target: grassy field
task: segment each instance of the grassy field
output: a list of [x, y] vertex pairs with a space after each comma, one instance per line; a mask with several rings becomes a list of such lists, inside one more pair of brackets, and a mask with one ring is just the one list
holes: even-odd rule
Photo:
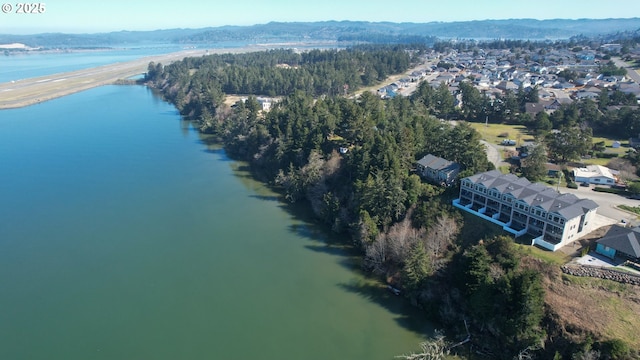
[[640, 294], [638, 287], [631, 285], [626, 285], [607, 280], [561, 275], [561, 281], [556, 281], [547, 288], [547, 304], [555, 309], [565, 326], [569, 326], [584, 329], [592, 332], [605, 339], [621, 339], [634, 348], [639, 348], [640, 340], [636, 335], [640, 325], [640, 317], [636, 316], [640, 308], [637, 299]]
[[493, 144], [501, 144], [503, 140], [508, 139], [516, 140], [516, 145], [521, 145], [526, 141], [533, 141], [534, 139], [533, 135], [529, 133], [528, 129], [524, 126], [520, 125], [492, 124], [485, 125], [484, 123], [470, 123], [468, 124], [481, 134], [483, 140]]
[[[511, 149], [530, 141], [534, 141], [534, 136], [525, 126], [521, 125], [491, 124], [486, 125], [483, 123], [470, 123], [468, 124], [481, 134], [483, 140], [496, 145], [501, 145], [503, 140], [507, 139], [516, 140], [516, 146], [505, 146], [505, 149]], [[618, 154], [618, 157], [623, 157], [629, 148], [627, 139], [617, 139], [602, 137], [592, 137], [593, 144], [603, 141], [606, 148], [604, 152], [607, 153]], [[580, 162], [584, 165], [606, 165], [612, 158], [592, 158], [590, 159], [582, 159]], [[612, 147], [615, 141], [619, 141], [621, 146], [617, 148]]]

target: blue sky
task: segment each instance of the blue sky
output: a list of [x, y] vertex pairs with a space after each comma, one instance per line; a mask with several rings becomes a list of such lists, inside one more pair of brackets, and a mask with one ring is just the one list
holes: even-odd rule
[[44, 1], [46, 11], [41, 14], [19, 14], [15, 12], [16, 3], [11, 0], [0, 0], [0, 4], [11, 4], [13, 8], [9, 13], [0, 12], [0, 33], [18, 34], [48, 32], [60, 32], [83, 33], [128, 30], [150, 30], [176, 28], [196, 28], [227, 25], [251, 25], [277, 21], [290, 22], [299, 21], [347, 20], [407, 22], [457, 21], [520, 18], [549, 19], [558, 18], [570, 19], [585, 18], [619, 18], [640, 17], [640, 0], [534, 0], [530, 1], [512, 0], [340, 0], [313, 1], [285, 0], [154, 0], [56, 0]]

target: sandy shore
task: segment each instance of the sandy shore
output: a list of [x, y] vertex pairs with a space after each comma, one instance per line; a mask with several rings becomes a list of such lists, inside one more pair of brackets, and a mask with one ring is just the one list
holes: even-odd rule
[[5, 109], [23, 107], [104, 85], [112, 84], [119, 80], [126, 79], [146, 72], [148, 65], [151, 61], [166, 64], [188, 57], [201, 56], [206, 54], [221, 53], [238, 53], [264, 50], [264, 47], [246, 47], [230, 49], [188, 50], [167, 54], [146, 57], [136, 60], [111, 64], [93, 68], [56, 74], [4, 83], [0, 83], [0, 109]]

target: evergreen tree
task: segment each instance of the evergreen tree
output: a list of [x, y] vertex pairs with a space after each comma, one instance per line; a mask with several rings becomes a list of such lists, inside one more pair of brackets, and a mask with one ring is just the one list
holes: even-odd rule
[[523, 160], [522, 169], [522, 175], [532, 182], [536, 182], [541, 180], [545, 178], [547, 174], [546, 164], [547, 162], [547, 158], [545, 148], [544, 146], [539, 144], [539, 145], [529, 147], [528, 156]]

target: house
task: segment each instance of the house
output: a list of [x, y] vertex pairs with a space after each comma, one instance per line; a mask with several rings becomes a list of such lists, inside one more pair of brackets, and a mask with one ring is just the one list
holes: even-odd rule
[[599, 165], [591, 165], [581, 168], [576, 168], [573, 170], [575, 182], [580, 183], [596, 184], [607, 185], [613, 185], [616, 183], [616, 179], [614, 175], [611, 170], [606, 167]]
[[630, 138], [629, 139], [629, 145], [631, 148], [638, 149], [640, 148], [640, 138], [634, 137]]
[[497, 86], [496, 84], [496, 88], [505, 91], [509, 90], [513, 91], [517, 91], [519, 87], [511, 81], [501, 81]]
[[596, 253], [606, 256], [612, 259], [616, 257], [623, 257], [635, 262], [640, 262], [640, 227], [630, 228], [614, 225], [609, 230], [602, 238], [597, 241]]
[[256, 99], [261, 106], [261, 109], [264, 111], [268, 111], [271, 109], [272, 105], [276, 103], [278, 99], [262, 97], [259, 97]]
[[561, 194], [554, 189], [541, 184], [535, 184], [524, 178], [511, 174], [503, 174], [497, 170], [493, 170], [461, 179], [459, 198], [453, 201], [453, 206], [500, 226], [506, 231], [517, 237], [527, 234], [533, 237], [532, 244], [554, 251], [576, 240], [591, 231], [598, 206], [594, 201], [587, 199], [581, 199], [572, 194]]
[[454, 162], [429, 154], [421, 158], [417, 163], [417, 171], [421, 176], [429, 181], [447, 186], [453, 184], [460, 170], [460, 165]]
[[543, 103], [534, 103], [528, 102], [526, 103], [525, 104], [525, 112], [533, 117], [534, 117], [539, 113], [546, 110]]
[[547, 170], [547, 175], [551, 177], [557, 177], [561, 176], [560, 173], [562, 172], [562, 168], [559, 165], [551, 163], [545, 163], [545, 167]]

